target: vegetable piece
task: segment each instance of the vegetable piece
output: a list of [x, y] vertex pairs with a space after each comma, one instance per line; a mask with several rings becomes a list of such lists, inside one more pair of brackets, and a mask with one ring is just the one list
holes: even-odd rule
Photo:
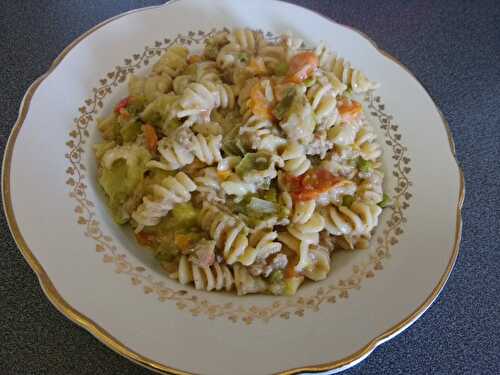
[[386, 194], [384, 192], [383, 197], [383, 198], [378, 204], [379, 207], [384, 208], [388, 206], [391, 202], [391, 201], [390, 197]]
[[182, 124], [182, 123], [179, 119], [175, 118], [167, 122], [162, 126], [162, 130], [164, 134], [171, 134], [175, 129], [179, 128]]
[[116, 223], [122, 224], [128, 220], [128, 216], [124, 209], [124, 204], [134, 193], [137, 187], [142, 183], [145, 170], [145, 165], [151, 157], [148, 151], [144, 148], [133, 145], [121, 146], [118, 150], [112, 149], [108, 150], [103, 157], [102, 160], [106, 159], [108, 153], [114, 153], [123, 152], [127, 158], [119, 158], [107, 167], [103, 164], [100, 170], [99, 183], [107, 195], [109, 200], [109, 205]]
[[272, 105], [267, 100], [265, 95], [264, 90], [259, 81], [251, 88], [250, 95], [250, 105], [249, 105], [251, 112], [260, 117], [265, 119], [272, 120], [273, 116], [272, 111]]
[[172, 93], [160, 95], [146, 106], [142, 112], [141, 115], [142, 120], [146, 123], [158, 126], [163, 126], [164, 123], [170, 119], [170, 111], [172, 107], [178, 99], [178, 97]]
[[355, 119], [360, 115], [362, 111], [362, 107], [360, 103], [356, 101], [352, 100], [348, 101], [344, 100], [340, 105], [338, 108], [339, 113], [344, 121], [351, 121]]
[[172, 209], [172, 215], [178, 227], [187, 228], [195, 226], [197, 222], [198, 210], [194, 208], [191, 202], [184, 203], [178, 204]]
[[138, 135], [140, 134], [141, 130], [141, 125], [139, 122], [135, 121], [130, 121], [126, 123], [120, 128], [120, 134], [122, 138], [123, 142], [131, 142], [135, 141]]
[[228, 179], [231, 175], [233, 173], [229, 170], [225, 170], [223, 171], [217, 171], [217, 175], [220, 180], [224, 181]]
[[274, 283], [278, 283], [282, 281], [284, 276], [283, 271], [281, 270], [273, 270], [269, 277], [269, 282]]
[[317, 68], [319, 63], [318, 58], [313, 52], [303, 52], [299, 53], [292, 57], [288, 71], [288, 75], [287, 80], [294, 83], [300, 83], [304, 81], [312, 75]]
[[353, 204], [354, 200], [355, 200], [353, 196], [349, 195], [344, 195], [342, 199], [342, 205], [345, 206], [349, 207]]
[[144, 110], [147, 100], [145, 96], [133, 95], [135, 96], [129, 96], [129, 100], [128, 105], [126, 109], [129, 113], [133, 115], [137, 115]]
[[130, 99], [129, 95], [128, 97], [126, 97], [121, 100], [120, 101], [114, 109], [115, 113], [119, 114], [123, 111], [122, 110], [127, 108], [129, 104]]
[[133, 191], [135, 187], [139, 182], [138, 176], [129, 176], [129, 169], [124, 160], [117, 161], [111, 169], [102, 168], [102, 173], [99, 179], [99, 182], [108, 196], [111, 212], [116, 223], [123, 224], [128, 220], [127, 214], [123, 212], [122, 207], [128, 197]]
[[365, 172], [369, 172], [373, 170], [373, 164], [371, 161], [363, 159], [364, 158], [359, 157], [357, 160], [357, 167], [360, 171]]
[[189, 253], [189, 250], [193, 248], [196, 244], [202, 237], [200, 233], [196, 232], [189, 232], [187, 233], [175, 233], [174, 239], [174, 243], [177, 248], [184, 254]]
[[249, 60], [249, 55], [245, 52], [240, 52], [237, 56], [238, 60], [242, 63], [247, 63]]
[[285, 62], [279, 62], [275, 67], [274, 71], [276, 75], [282, 76], [286, 75], [289, 69], [289, 67], [287, 63]]
[[347, 89], [343, 92], [343, 96], [349, 99], [353, 96], [352, 88], [349, 88]]
[[247, 153], [241, 161], [236, 165], [235, 170], [238, 175], [243, 178], [249, 172], [253, 170], [260, 170], [258, 171], [266, 170], [269, 166], [269, 155], [260, 153]]
[[93, 146], [94, 152], [97, 160], [101, 159], [105, 152], [115, 147], [116, 143], [114, 141], [110, 141], [108, 142], [98, 143]]
[[225, 153], [229, 155], [242, 155], [246, 153], [246, 151], [243, 145], [242, 140], [239, 136], [239, 132], [240, 126], [235, 126], [224, 136], [223, 141], [222, 148]]
[[187, 60], [188, 64], [193, 64], [201, 62], [203, 60], [202, 57], [202, 56], [194, 54], [194, 55], [189, 56]]
[[205, 40], [205, 45], [203, 53], [206, 58], [213, 60], [215, 60], [219, 51], [218, 45], [217, 41], [213, 38], [210, 38]]
[[304, 277], [302, 276], [294, 276], [296, 277], [286, 278], [284, 281], [284, 285], [283, 294], [287, 296], [291, 296], [295, 294], [299, 287], [302, 283], [304, 281]]
[[338, 183], [342, 181], [342, 178], [333, 175], [328, 171], [324, 169], [318, 169], [309, 171], [302, 175], [297, 177], [289, 175], [285, 176], [285, 182], [292, 197], [296, 201], [303, 201], [315, 199], [321, 194], [329, 190]]
[[285, 116], [285, 115], [289, 110], [290, 109], [294, 99], [296, 92], [293, 88], [289, 88], [286, 93], [284, 98], [277, 104], [272, 113], [278, 120], [282, 120]]
[[155, 128], [151, 125], [146, 123], [143, 127], [144, 135], [147, 147], [148, 147], [149, 151], [153, 153], [156, 151], [158, 142], [158, 137]]
[[160, 184], [166, 177], [171, 176], [175, 176], [176, 172], [177, 171], [166, 171], [162, 169], [149, 166], [148, 168], [148, 172], [145, 178], [145, 184], [149, 186], [151, 185]]
[[309, 77], [311, 78], [306, 79], [303, 83], [307, 88], [311, 87], [316, 81], [314, 77]]
[[247, 207], [251, 210], [257, 213], [264, 214], [272, 214], [277, 213], [278, 209], [278, 205], [272, 202], [270, 202], [266, 200], [254, 197], [252, 197]]
[[278, 201], [278, 196], [276, 188], [272, 187], [269, 189], [264, 191], [261, 196], [262, 198], [263, 199], [270, 202], [277, 203]]
[[167, 247], [161, 246], [158, 251], [155, 255], [156, 259], [157, 259], [161, 262], [170, 262], [174, 261], [177, 256], [179, 255], [179, 251], [174, 247], [173, 246]]
[[118, 141], [120, 137], [120, 123], [118, 122], [118, 118], [114, 113], [106, 118], [97, 120], [98, 128], [104, 140], [109, 141]]

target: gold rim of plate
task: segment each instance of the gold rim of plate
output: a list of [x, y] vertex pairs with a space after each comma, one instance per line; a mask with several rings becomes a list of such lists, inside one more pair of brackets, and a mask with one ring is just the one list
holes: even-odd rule
[[[37, 276], [42, 289], [51, 303], [67, 318], [88, 331], [104, 344], [119, 354], [147, 368], [161, 373], [190, 374], [189, 372], [173, 368], [150, 359], [132, 350], [119, 341], [103, 328], [71, 306], [60, 294], [50, 279], [48, 275], [25, 241], [18, 226], [12, 205], [10, 186], [10, 174], [13, 150], [17, 137], [27, 115], [33, 95], [40, 85], [60, 63], [69, 52], [85, 38], [110, 22], [134, 13], [170, 5], [179, 0], [173, 0], [166, 4], [132, 10], [106, 20], [95, 26], [83, 34], [66, 47], [53, 62], [48, 71], [37, 79], [28, 89], [22, 101], [18, 118], [12, 130], [7, 143], [2, 170], [2, 197], [8, 224], [15, 241], [20, 251]], [[379, 48], [375, 42], [362, 32], [349, 26], [341, 24], [317, 12], [308, 9], [323, 18], [347, 28], [360, 35], [367, 40], [384, 56], [397, 64], [416, 80], [430, 97], [435, 108], [441, 117], [442, 123], [447, 133], [450, 149], [456, 162], [459, 174], [459, 196], [456, 208], [456, 226], [453, 250], [445, 270], [439, 281], [430, 294], [411, 314], [378, 336], [372, 339], [364, 346], [357, 351], [346, 357], [333, 362], [307, 365], [299, 368], [284, 370], [276, 373], [282, 375], [289, 375], [304, 372], [318, 372], [339, 369], [365, 357], [369, 354], [380, 344], [408, 326], [418, 318], [432, 303], [437, 297], [444, 286], [452, 270], [458, 255], [461, 238], [462, 219], [461, 213], [465, 192], [463, 173], [456, 158], [455, 147], [449, 126], [444, 116], [420, 81], [403, 65], [395, 58], [385, 51]]]

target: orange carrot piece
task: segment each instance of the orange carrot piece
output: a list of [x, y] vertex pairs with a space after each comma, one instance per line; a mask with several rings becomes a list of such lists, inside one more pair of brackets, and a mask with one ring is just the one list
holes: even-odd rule
[[350, 101], [343, 101], [338, 108], [339, 113], [341, 116], [343, 120], [348, 121], [355, 119], [362, 111], [362, 107], [360, 103], [356, 101], [352, 100]]
[[273, 118], [272, 111], [272, 105], [267, 100], [263, 91], [263, 89], [258, 81], [252, 88], [250, 94], [250, 110], [256, 115], [262, 118], [271, 120]]
[[292, 176], [286, 176], [285, 182], [292, 197], [296, 201], [305, 201], [314, 199], [337, 184], [343, 180], [341, 178], [333, 175], [328, 171], [324, 169], [317, 169], [296, 177]]
[[151, 125], [146, 123], [143, 127], [144, 134], [146, 142], [147, 148], [148, 146], [149, 151], [154, 152], [156, 151], [158, 142], [158, 137], [155, 128]]
[[293, 56], [290, 62], [288, 73], [287, 82], [300, 83], [307, 79], [317, 68], [319, 63], [318, 58], [313, 52], [303, 52], [297, 54]]

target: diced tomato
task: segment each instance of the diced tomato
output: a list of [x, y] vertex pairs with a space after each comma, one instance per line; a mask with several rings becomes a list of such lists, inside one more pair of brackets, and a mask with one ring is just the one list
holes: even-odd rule
[[114, 110], [115, 112], [115, 113], [119, 114], [129, 105], [131, 98], [130, 96], [123, 98], [117, 105]]
[[140, 245], [147, 246], [152, 246], [155, 241], [155, 237], [154, 235], [150, 233], [146, 233], [142, 231], [141, 232], [135, 234], [137, 240]]
[[144, 135], [147, 147], [148, 147], [149, 151], [154, 152], [156, 151], [158, 142], [158, 137], [155, 128], [151, 125], [146, 123], [143, 127]]
[[202, 56], [198, 55], [195, 54], [188, 57], [188, 64], [194, 64], [202, 61]]
[[317, 69], [319, 63], [318, 58], [313, 52], [303, 52], [297, 54], [293, 56], [290, 62], [288, 73], [287, 82], [300, 83], [309, 78], [312, 73]]
[[362, 111], [362, 107], [360, 103], [356, 101], [352, 100], [350, 101], [344, 101], [339, 105], [338, 109], [339, 113], [344, 121], [350, 121], [355, 119]]
[[271, 120], [273, 118], [272, 109], [272, 104], [268, 102], [264, 94], [264, 90], [259, 82], [252, 87], [250, 94], [250, 110], [256, 115], [262, 118]]
[[342, 179], [333, 175], [328, 171], [324, 169], [318, 169], [313, 171], [310, 171], [300, 176], [286, 176], [285, 182], [293, 199], [297, 201], [305, 201], [315, 199], [321, 194], [328, 191], [332, 187], [341, 181]]

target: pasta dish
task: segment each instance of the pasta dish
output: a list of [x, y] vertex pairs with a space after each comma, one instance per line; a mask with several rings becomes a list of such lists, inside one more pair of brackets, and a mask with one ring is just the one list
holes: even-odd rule
[[320, 281], [328, 276], [332, 251], [365, 249], [384, 206], [389, 202], [383, 190], [382, 150], [357, 98], [378, 85], [322, 44], [309, 50], [300, 39], [287, 35], [268, 41], [261, 32], [248, 29], [237, 29], [230, 32], [221, 32], [206, 40], [202, 53], [193, 54], [182, 45], [171, 45], [146, 76], [131, 75], [128, 84], [128, 96], [117, 103], [110, 115], [97, 121], [102, 141], [94, 146], [98, 170], [98, 182], [105, 193], [110, 212], [117, 223], [131, 226], [139, 243], [151, 250], [169, 277], [202, 290], [234, 290], [239, 295], [258, 293], [293, 295], [305, 280]]

